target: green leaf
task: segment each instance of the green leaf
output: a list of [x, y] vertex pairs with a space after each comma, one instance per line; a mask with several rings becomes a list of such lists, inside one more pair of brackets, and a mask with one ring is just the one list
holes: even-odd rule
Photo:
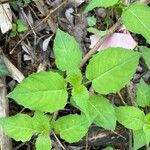
[[148, 106], [150, 106], [150, 87], [145, 83], [143, 79], [141, 79], [141, 80], [137, 87], [137, 94], [136, 92], [137, 98], [136, 97], [138, 105], [143, 107]]
[[150, 124], [145, 124], [143, 127], [143, 132], [144, 130], [146, 140], [146, 144], [149, 144], [150, 140]]
[[142, 55], [145, 61], [145, 62], [149, 68], [150, 70], [150, 58], [149, 60], [150, 56], [150, 48], [144, 48], [142, 51]]
[[11, 31], [10, 33], [10, 37], [13, 37], [11, 38], [16, 37], [17, 33], [17, 31]]
[[69, 34], [64, 32], [59, 29], [58, 28], [54, 42], [54, 49], [55, 61], [58, 68], [63, 71], [73, 70], [74, 69], [79, 68], [80, 62], [82, 58], [82, 55], [79, 44], [78, 44], [74, 38], [75, 37], [70, 36]]
[[44, 114], [44, 113], [37, 111], [34, 113], [33, 119], [32, 117], [33, 122], [33, 126], [36, 131], [36, 132], [41, 133], [48, 133], [51, 129], [52, 127], [50, 125], [50, 117], [47, 117], [49, 116]]
[[94, 17], [89, 17], [87, 18], [88, 24], [88, 26], [95, 26], [97, 21], [95, 17], [93, 16]]
[[135, 130], [139, 130], [143, 128], [144, 124], [144, 120], [145, 116], [144, 112], [142, 111], [138, 108], [131, 106], [122, 106], [118, 107], [115, 109], [118, 122], [124, 126], [129, 129]]
[[144, 131], [147, 144], [149, 144], [150, 140], [150, 113], [148, 113], [145, 117], [145, 125], [143, 127], [143, 131]]
[[107, 31], [101, 31], [95, 28], [91, 27], [90, 27], [86, 30], [89, 32], [97, 35], [101, 37], [105, 35], [106, 35]]
[[29, 141], [34, 133], [35, 131], [33, 127], [33, 125], [32, 118], [30, 116], [23, 114], [18, 114], [16, 115], [11, 117], [3, 118], [0, 119], [0, 123], [3, 127], [5, 132], [5, 134], [14, 139], [17, 141], [23, 141], [21, 142]]
[[107, 99], [102, 96], [91, 96], [89, 100], [89, 110], [91, 113], [92, 117], [95, 116], [96, 116], [94, 120], [94, 123], [100, 127], [102, 127], [109, 130], [114, 130], [116, 126], [116, 116], [115, 111], [113, 107], [109, 102], [108, 99]]
[[24, 7], [27, 7], [31, 1], [32, 0], [23, 0], [24, 2]]
[[134, 150], [136, 150], [144, 146], [145, 144], [146, 146], [147, 141], [146, 143], [145, 132], [144, 134], [143, 129], [139, 130], [137, 130], [133, 131], [134, 147]]
[[60, 137], [66, 141], [70, 143], [78, 142], [80, 140], [84, 137], [87, 132], [90, 125], [88, 121], [85, 116], [81, 115], [73, 114], [75, 115], [68, 115], [60, 118], [55, 122], [54, 127], [55, 131], [59, 133], [60, 133]]
[[26, 25], [22, 20], [18, 19], [16, 23], [17, 25], [17, 31], [19, 32], [23, 32], [27, 30], [27, 26]]
[[124, 24], [127, 28], [129, 31], [143, 35], [146, 39], [148, 43], [149, 42], [150, 44], [150, 27], [149, 29], [150, 23], [150, 18], [149, 20], [150, 16], [150, 10], [149, 6], [148, 6], [145, 4], [143, 4], [139, 2], [135, 2], [126, 9], [123, 11], [122, 15], [122, 19]]
[[93, 9], [97, 7], [106, 7], [104, 8], [109, 7], [114, 5], [120, 0], [92, 0], [87, 7], [86, 6], [85, 12], [91, 11]]
[[22, 81], [22, 83], [17, 86], [8, 96], [9, 98], [13, 98], [18, 104], [22, 105], [26, 108], [28, 108], [32, 110], [36, 110], [46, 112], [54, 112], [60, 109], [63, 109], [67, 102], [67, 97], [66, 84], [64, 79], [58, 73], [48, 72], [38, 72], [40, 73], [35, 73], [31, 75]]
[[145, 123], [150, 124], [150, 113], [148, 113], [147, 115], [146, 113], [145, 119]]
[[40, 134], [37, 139], [36, 142], [36, 150], [51, 150], [52, 148], [52, 144], [51, 140], [49, 136], [44, 134]]
[[137, 53], [127, 49], [121, 48], [107, 48], [101, 52], [97, 53], [90, 61], [86, 69], [86, 76], [91, 82], [92, 80], [92, 85], [95, 91], [102, 94], [114, 93], [117, 92], [127, 84], [132, 78], [134, 73], [135, 73], [137, 65], [138, 65], [139, 57], [140, 55]]
[[113, 150], [113, 148], [109, 146], [103, 149], [104, 150]]
[[89, 113], [88, 104], [89, 94], [87, 89], [84, 85], [80, 85], [75, 87], [74, 87], [72, 91], [72, 97], [75, 103], [86, 116], [89, 121], [90, 121], [89, 118], [90, 120]]
[[67, 72], [67, 81], [74, 86], [77, 86], [81, 84], [82, 80], [82, 74], [80, 69], [73, 69], [75, 70], [71, 70]]
[[7, 69], [2, 58], [0, 58], [0, 77], [3, 76], [7, 75], [8, 74], [8, 70]]

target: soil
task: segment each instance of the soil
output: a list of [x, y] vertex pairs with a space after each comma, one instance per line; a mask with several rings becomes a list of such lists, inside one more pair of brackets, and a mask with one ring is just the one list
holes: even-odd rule
[[[25, 21], [28, 26], [28, 30], [22, 33], [18, 33], [16, 37], [12, 38], [10, 37], [10, 33], [0, 34], [0, 46], [3, 50], [3, 52], [7, 57], [22, 74], [26, 77], [34, 72], [36, 72], [41, 69], [40, 66], [42, 66], [42, 70], [57, 70], [54, 60], [55, 61], [53, 53], [53, 43], [55, 35], [56, 29], [59, 28], [73, 36], [80, 45], [82, 51], [84, 55], [89, 51], [90, 37], [91, 33], [87, 32], [88, 25], [87, 22], [87, 16], [93, 16], [97, 19], [96, 28], [104, 31], [114, 25], [117, 20], [119, 15], [115, 9], [101, 9], [103, 10], [96, 9], [92, 11], [87, 14], [83, 14], [83, 11], [88, 2], [85, 1], [77, 7], [72, 1], [58, 9], [46, 20], [38, 27], [33, 31], [31, 31], [26, 37], [26, 35], [31, 29], [33, 27], [39, 24], [48, 14], [48, 13], [56, 8], [61, 4], [61, 0], [55, 0], [50, 2], [49, 0], [43, 0], [43, 5], [38, 5], [38, 3], [31, 2], [27, 7], [24, 7], [22, 1], [18, 2], [18, 7], [16, 10], [11, 4], [11, 8], [13, 12], [13, 20], [14, 22], [19, 18]], [[131, 135], [132, 133], [119, 124], [118, 124], [115, 132], [109, 131], [99, 127], [92, 125], [86, 137], [82, 140], [76, 143], [72, 144], [67, 143], [57, 136], [61, 142], [67, 150], [84, 150], [88, 143], [88, 150], [100, 150], [106, 148], [107, 146], [111, 146], [115, 149], [122, 150], [128, 150], [130, 146], [132, 140]], [[145, 80], [150, 83], [150, 75], [146, 73], [149, 71], [145, 64], [143, 59], [141, 58], [139, 66], [135, 75], [130, 84], [130, 87], [126, 87], [120, 92], [121, 96], [117, 94], [113, 94], [107, 95], [107, 98], [117, 106], [123, 105], [122, 98], [127, 104], [132, 105], [130, 100], [132, 95], [134, 95], [134, 91], [138, 82], [143, 75], [145, 75]], [[9, 100], [9, 111], [10, 115], [14, 115], [20, 112], [26, 113], [32, 116], [33, 112], [17, 104], [13, 100]], [[12, 140], [14, 150], [35, 150], [35, 136], [31, 141], [23, 143]], [[14, 89], [18, 83], [13, 79], [7, 75], [6, 80], [7, 91], [8, 93]], [[59, 112], [58, 116], [62, 116], [67, 114], [80, 113], [80, 111], [73, 107], [69, 105], [67, 105], [65, 110]], [[133, 34], [134, 39], [143, 46], [148, 46], [142, 36]], [[62, 150], [61, 146], [57, 142], [53, 135], [51, 137], [53, 141], [53, 150]], [[68, 19], [65, 14], [68, 9], [73, 9], [74, 12], [70, 15], [73, 17], [73, 22]], [[46, 51], [43, 50], [44, 45], [44, 41], [51, 36], [51, 38], [47, 47]], [[86, 65], [86, 63], [82, 69], [84, 72]], [[21, 41], [19, 40], [23, 41], [19, 44], [17, 44]], [[29, 22], [33, 22], [30, 25]]]

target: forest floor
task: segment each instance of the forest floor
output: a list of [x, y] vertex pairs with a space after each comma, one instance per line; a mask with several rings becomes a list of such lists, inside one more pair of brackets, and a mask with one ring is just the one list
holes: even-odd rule
[[[26, 77], [35, 72], [53, 70], [57, 70], [53, 50], [53, 44], [56, 32], [58, 28], [68, 33], [74, 37], [80, 45], [84, 58], [97, 42], [98, 46], [96, 48], [95, 52], [101, 47], [102, 43], [106, 41], [113, 33], [125, 33], [124, 29], [122, 29], [122, 24], [119, 18], [119, 15], [115, 8], [98, 8], [91, 11], [87, 14], [83, 14], [83, 10], [87, 5], [87, 0], [73, 0], [66, 3], [59, 0], [49, 1], [51, 0], [38, 0], [28, 3], [28, 0], [18, 1], [17, 0], [10, 3], [10, 7], [12, 12], [13, 22], [13, 26], [17, 26], [21, 30], [15, 28], [4, 34], [0, 34], [0, 45], [2, 57], [10, 72], [6, 77], [1, 77], [1, 82], [6, 85], [7, 93], [11, 92], [16, 86], [19, 83]], [[114, 132], [92, 125], [88, 132], [87, 136], [83, 138], [80, 142], [70, 144], [60, 139], [58, 134], [57, 137], [67, 150], [81, 150], [86, 148], [88, 150], [100, 150], [110, 146], [115, 149], [125, 150], [130, 149], [132, 141], [132, 133], [121, 125], [118, 125]], [[110, 100], [114, 100], [117, 106], [125, 104], [123, 102], [130, 104], [130, 100], [134, 95], [134, 89], [136, 84], [144, 74], [144, 78], [149, 82], [149, 73], [147, 73], [147, 69], [143, 63], [143, 60], [141, 59], [139, 66], [129, 86], [121, 90], [119, 93], [107, 95]], [[33, 114], [33, 112], [22, 107], [12, 100], [9, 100], [9, 115], [14, 115], [21, 112], [31, 115]], [[23, 143], [12, 140], [12, 143], [14, 150], [35, 150], [35, 140]], [[133, 41], [132, 47], [136, 46], [133, 44], [137, 43], [142, 46], [148, 46], [145, 40], [142, 36], [132, 33]], [[78, 113], [79, 110], [71, 106], [67, 105], [65, 110], [59, 112], [58, 116], [62, 116], [68, 114]], [[53, 150], [61, 150], [62, 148], [54, 136], [52, 134]], [[82, 70], [84, 71], [89, 59], [82, 64]], [[107, 43], [106, 48], [111, 43]], [[96, 35], [99, 30], [100, 34]], [[109, 34], [105, 33], [109, 30]], [[100, 35], [102, 38], [100, 41]]]

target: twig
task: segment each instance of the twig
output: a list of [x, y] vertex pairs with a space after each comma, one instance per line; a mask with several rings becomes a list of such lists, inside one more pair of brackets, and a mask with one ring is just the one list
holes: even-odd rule
[[126, 104], [124, 99], [120, 92], [117, 92], [117, 93], [121, 100], [124, 105], [126, 106], [128, 104]]
[[59, 144], [63, 150], [67, 150], [65, 148], [57, 137], [55, 133], [54, 132], [53, 130], [52, 133], [54, 136], [56, 140]]
[[127, 89], [128, 95], [129, 97], [132, 105], [136, 107], [138, 107], [137, 102], [136, 104], [134, 92], [133, 89], [134, 91], [134, 86], [132, 81], [127, 85]]
[[92, 56], [95, 52], [96, 53], [99, 48], [103, 43], [103, 42], [109, 38], [120, 26], [121, 24], [120, 18], [108, 31], [106, 35], [99, 40], [95, 45], [85, 56], [82, 60], [80, 66], [81, 69], [85, 64]]
[[88, 132], [86, 135], [86, 141], [85, 150], [88, 150]]
[[49, 17], [55, 12], [66, 4], [68, 0], [66, 0], [63, 2], [57, 7], [51, 11], [49, 13], [45, 18], [30, 30], [24, 35], [20, 41], [18, 41], [18, 42], [15, 46], [10, 52], [11, 55], [14, 51], [23, 40], [26, 39], [27, 36], [41, 25], [45, 22], [46, 22]]

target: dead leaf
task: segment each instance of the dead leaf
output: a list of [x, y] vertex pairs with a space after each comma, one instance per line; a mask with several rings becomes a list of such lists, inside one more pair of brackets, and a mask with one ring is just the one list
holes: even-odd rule
[[1, 4], [0, 7], [0, 25], [1, 31], [3, 34], [10, 30], [12, 27], [12, 13], [10, 7], [8, 3], [4, 4]]

